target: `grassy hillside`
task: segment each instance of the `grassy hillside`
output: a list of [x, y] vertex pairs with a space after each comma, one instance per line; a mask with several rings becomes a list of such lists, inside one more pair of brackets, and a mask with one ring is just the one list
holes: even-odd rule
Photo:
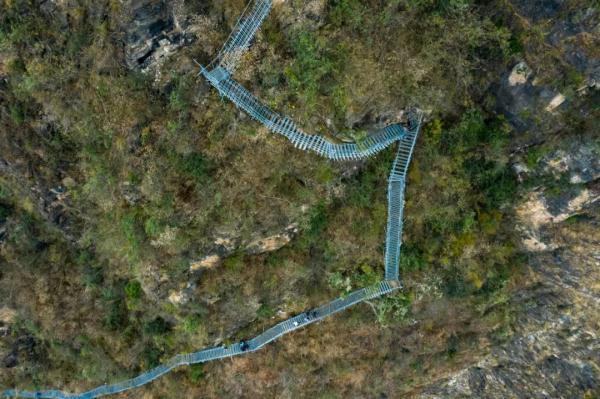
[[[194, 59], [207, 64], [245, 5], [243, 1], [185, 2], [181, 11], [195, 31], [196, 38], [147, 73], [128, 68], [125, 62], [126, 27], [135, 22], [126, 2], [71, 0], [52, 9], [35, 0], [0, 1], [0, 294], [2, 307], [16, 312], [1, 323], [10, 329], [0, 340], [0, 353], [4, 358], [0, 386], [54, 387], [76, 391], [134, 375], [175, 354], [253, 335], [283, 317], [378, 280], [382, 274], [386, 203], [386, 180], [393, 155], [393, 148], [363, 163], [335, 164], [296, 150], [249, 119], [197, 77]], [[333, 134], [338, 140], [362, 139], [375, 127], [398, 119], [398, 111], [416, 105], [428, 113], [409, 175], [401, 269], [408, 290], [358, 308], [272, 345], [266, 351], [239, 359], [183, 369], [144, 389], [150, 397], [373, 397], [415, 391], [510, 337], [515, 306], [508, 297], [526, 278], [526, 259], [517, 242], [513, 208], [528, 186], [519, 185], [511, 164], [520, 156], [535, 165], [548, 147], [535, 145], [539, 130], [519, 131], [496, 108], [496, 87], [503, 74], [521, 59], [536, 60], [544, 54], [539, 27], [521, 24], [508, 1], [432, 0], [368, 1], [364, 0], [292, 1], [277, 5], [242, 64], [238, 77], [252, 92], [311, 132]], [[229, 239], [235, 248], [223, 264], [202, 273], [188, 303], [175, 305], [168, 296], [190, 282], [189, 265], [211, 251], [219, 239]], [[257, 255], [246, 254], [239, 243], [281, 231], [292, 223], [299, 223], [302, 232], [281, 250]], [[547, 82], [558, 82], [565, 93], [574, 93], [581, 83], [580, 72], [543, 61], [538, 72]], [[568, 140], [571, 134], [591, 134], [593, 127], [574, 111], [564, 111], [555, 117], [570, 121], [555, 140]]]

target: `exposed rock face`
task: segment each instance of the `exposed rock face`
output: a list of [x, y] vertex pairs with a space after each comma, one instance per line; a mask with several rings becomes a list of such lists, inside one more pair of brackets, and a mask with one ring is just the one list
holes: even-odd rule
[[[597, 50], [600, 46], [600, 37], [598, 33], [598, 8], [591, 5], [587, 7], [563, 0], [513, 0], [511, 2], [524, 21], [541, 26], [545, 34], [545, 43], [551, 51], [561, 55], [562, 60], [571, 67], [570, 79], [577, 83], [579, 94], [588, 93], [600, 87], [600, 58]], [[519, 62], [501, 83], [498, 88], [498, 110], [502, 112], [517, 129], [524, 130], [544, 125], [544, 114], [556, 112], [572, 99], [548, 84], [540, 85], [536, 80], [531, 68], [524, 62]], [[556, 121], [550, 121], [549, 125], [556, 124]], [[531, 115], [537, 115], [537, 121]]]
[[165, 285], [167, 285], [169, 281], [169, 276], [156, 265], [154, 264], [147, 264], [142, 268], [142, 272], [139, 278], [142, 289], [147, 298], [156, 301], [165, 296]]
[[[598, 224], [583, 229], [554, 226], [554, 232], [559, 239], [545, 244], [556, 249], [533, 258], [529, 287], [517, 293], [511, 300], [522, 305], [522, 311], [514, 324], [515, 332], [514, 339], [504, 345], [494, 348], [490, 355], [471, 367], [464, 369], [447, 380], [429, 387], [421, 397], [432, 399], [468, 397], [491, 398], [593, 398], [600, 394], [600, 339], [598, 335], [600, 316], [600, 237], [592, 233], [598, 229]], [[600, 214], [596, 208], [596, 218]]]
[[523, 245], [530, 251], [544, 251], [554, 248], [546, 243], [543, 237], [547, 236], [546, 228], [553, 224], [560, 223], [599, 202], [600, 198], [600, 188], [593, 182], [600, 178], [600, 156], [598, 148], [586, 143], [573, 143], [569, 148], [556, 150], [541, 159], [539, 163], [537, 172], [526, 171], [522, 173], [532, 174], [533, 178], [542, 181], [545, 176], [550, 176], [556, 180], [567, 179], [568, 183], [559, 183], [565, 185], [559, 194], [549, 193], [542, 187], [531, 192], [517, 209], [517, 214], [520, 220], [520, 228], [523, 234]]
[[299, 232], [298, 224], [292, 224], [286, 228], [284, 232], [267, 237], [255, 240], [246, 245], [244, 251], [249, 254], [257, 254], [275, 251], [281, 248], [290, 242], [293, 237]]
[[0, 368], [11, 368], [15, 367], [24, 359], [28, 359], [41, 360], [45, 355], [45, 351], [36, 338], [30, 335], [21, 335], [16, 331], [12, 331], [15, 322], [17, 317], [17, 312], [13, 309], [3, 306], [0, 310]]
[[554, 111], [556, 109], [565, 102], [566, 99], [564, 95], [560, 93], [557, 93], [548, 104], [545, 109], [545, 111], [550, 112]]
[[7, 307], [2, 307], [0, 310], [0, 338], [4, 337], [8, 335], [10, 331], [10, 327], [15, 321], [17, 315], [16, 311]]
[[[10, 161], [0, 158], [0, 172], [5, 178], [9, 178], [16, 183], [14, 189], [20, 190], [20, 194], [25, 198], [29, 198], [31, 204], [44, 219], [52, 226], [57, 227], [68, 240], [75, 241], [72, 225], [74, 216], [70, 211], [69, 200], [69, 193], [67, 188], [55, 181], [50, 182], [42, 179], [31, 172], [21, 158], [17, 156], [15, 161]], [[0, 216], [0, 242], [5, 233], [4, 221]], [[22, 183], [27, 182], [30, 186], [28, 190]]]
[[511, 72], [508, 77], [508, 82], [509, 86], [513, 86], [525, 84], [533, 72], [525, 62], [520, 62], [514, 66]]
[[516, 8], [519, 13], [535, 22], [545, 19], [556, 17], [560, 13], [567, 2], [566, 0], [513, 0], [511, 2]]
[[297, 224], [290, 224], [283, 232], [262, 238], [252, 239], [247, 242], [240, 242], [240, 240], [231, 238], [220, 238], [215, 241], [215, 246], [210, 253], [198, 261], [192, 262], [189, 267], [190, 281], [183, 284], [178, 290], [174, 290], [169, 293], [168, 299], [172, 304], [181, 305], [187, 303], [193, 298], [194, 292], [197, 286], [196, 282], [204, 271], [215, 268], [221, 264], [223, 260], [239, 251], [249, 255], [255, 255], [278, 250], [289, 243], [299, 233], [299, 228]]
[[[476, 397], [481, 398], [594, 398], [600, 395], [600, 301], [600, 200], [600, 188], [597, 183], [600, 173], [597, 150], [591, 143], [572, 144], [568, 150], [556, 150], [542, 159], [535, 171], [526, 171], [536, 176], [569, 176], [569, 182], [576, 187], [586, 183], [582, 189], [574, 191], [565, 186], [559, 196], [550, 196], [542, 187], [531, 192], [517, 209], [524, 248], [529, 251], [529, 269], [525, 286], [514, 293], [510, 301], [518, 307], [518, 318], [512, 323], [513, 335], [508, 342], [492, 348], [488, 355], [446, 379], [428, 386], [418, 397], [431, 399]], [[586, 213], [582, 221], [576, 219], [566, 222], [572, 215]]]
[[183, 305], [189, 302], [193, 299], [194, 292], [197, 286], [195, 282], [192, 281], [187, 283], [179, 290], [170, 291], [168, 299], [172, 304], [179, 305]]
[[597, 50], [600, 43], [600, 39], [598, 35], [598, 17], [599, 9], [592, 7], [578, 7], [569, 11], [565, 17], [553, 20], [548, 37], [548, 42], [554, 46], [559, 47], [563, 50], [565, 62], [567, 62], [579, 72], [583, 74], [589, 85], [596, 86], [600, 84], [600, 58], [598, 57]]
[[553, 223], [560, 223], [600, 200], [600, 191], [593, 188], [583, 190], [576, 196], [568, 200], [560, 199], [548, 200], [541, 191], [532, 193], [526, 202], [518, 208], [517, 212], [521, 219], [525, 237], [523, 241], [524, 246], [530, 251], [544, 251], [552, 248], [543, 243], [541, 238], [545, 233], [544, 228]]
[[130, 0], [125, 7], [130, 10], [131, 19], [126, 29], [126, 61], [129, 68], [145, 70], [153, 67], [175, 50], [191, 41], [192, 37], [187, 35], [181, 28], [181, 24], [177, 17], [177, 12], [180, 1], [169, 2], [162, 0]]
[[569, 148], [565, 150], [561, 149], [555, 151], [542, 159], [541, 162], [544, 173], [550, 173], [556, 178], [560, 178], [560, 174], [567, 173], [571, 184], [588, 183], [600, 178], [600, 149], [593, 146], [583, 144], [581, 145], [573, 145]]
[[561, 93], [551, 88], [537, 85], [531, 68], [524, 62], [520, 62], [514, 66], [512, 70], [503, 77], [497, 93], [497, 106], [500, 112], [504, 114], [514, 127], [520, 130], [526, 130], [538, 124], [531, 116], [546, 113], [557, 110], [560, 106], [564, 104], [566, 99]]
[[210, 269], [217, 266], [226, 258], [239, 251], [249, 255], [254, 255], [278, 250], [287, 244], [298, 234], [299, 230], [298, 225], [294, 223], [286, 227], [283, 232], [263, 237], [251, 239], [247, 241], [241, 241], [235, 238], [220, 238], [215, 241], [215, 246], [210, 253], [198, 261], [191, 263], [190, 268], [190, 272], [194, 273], [206, 269]]
[[219, 255], [215, 254], [211, 254], [206, 256], [200, 260], [190, 264], [190, 272], [194, 273], [200, 270], [205, 269], [211, 269], [217, 266], [221, 263], [222, 259]]

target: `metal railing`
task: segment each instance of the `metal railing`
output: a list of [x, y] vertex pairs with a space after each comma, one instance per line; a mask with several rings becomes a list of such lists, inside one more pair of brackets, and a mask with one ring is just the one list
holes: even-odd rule
[[64, 399], [68, 398], [89, 399], [121, 392], [142, 386], [153, 381], [177, 367], [187, 365], [206, 362], [241, 355], [255, 351], [282, 336], [313, 323], [320, 321], [365, 300], [372, 299], [389, 293], [400, 288], [399, 281], [382, 281], [374, 286], [360, 289], [316, 309], [305, 312], [279, 323], [246, 342], [239, 342], [226, 346], [205, 349], [194, 353], [176, 355], [165, 363], [131, 379], [110, 385], [104, 385], [80, 394], [70, 394], [56, 390], [40, 391], [33, 391], [7, 390], [2, 392], [2, 396], [7, 397], [40, 398], [53, 398]]
[[211, 348], [192, 353], [176, 355], [163, 364], [131, 379], [109, 385], [104, 385], [80, 394], [72, 394], [56, 390], [37, 391], [5, 390], [0, 393], [2, 397], [51, 398], [63, 399], [70, 398], [90, 399], [121, 392], [145, 385], [179, 366], [206, 362], [241, 355], [258, 350], [269, 343], [287, 334], [340, 312], [354, 305], [392, 292], [401, 288], [399, 277], [399, 264], [406, 175], [421, 124], [421, 114], [416, 114], [411, 122], [412, 128], [407, 129], [399, 124], [392, 124], [370, 135], [360, 143], [336, 144], [321, 136], [305, 134], [292, 120], [273, 111], [263, 104], [231, 76], [243, 52], [247, 50], [253, 37], [271, 9], [271, 0], [252, 0], [217, 57], [207, 68], [201, 68], [200, 72], [221, 94], [270, 130], [287, 138], [296, 147], [336, 161], [355, 160], [367, 158], [388, 147], [395, 142], [400, 142], [388, 181], [388, 212], [385, 253], [385, 279], [373, 286], [356, 290], [315, 309], [307, 311], [277, 324], [246, 342], [238, 342], [231, 345]]

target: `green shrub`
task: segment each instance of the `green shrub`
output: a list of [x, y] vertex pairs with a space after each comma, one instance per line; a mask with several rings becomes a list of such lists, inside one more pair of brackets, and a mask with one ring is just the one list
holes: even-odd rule
[[192, 334], [196, 333], [202, 322], [202, 317], [197, 314], [193, 314], [188, 316], [183, 320], [182, 327], [183, 331], [188, 334]]
[[139, 281], [135, 280], [131, 280], [125, 285], [124, 289], [126, 296], [126, 298], [130, 301], [136, 301], [140, 299], [142, 295], [142, 289], [141, 284]]
[[275, 314], [275, 310], [270, 307], [269, 305], [265, 304], [261, 304], [261, 305], [257, 311], [257, 316], [260, 318], [264, 319], [268, 319], [274, 316]]
[[173, 326], [160, 316], [148, 322], [144, 326], [144, 333], [151, 335], [161, 335], [171, 331], [172, 327]]
[[90, 32], [84, 31], [70, 31], [67, 40], [65, 52], [68, 57], [72, 58], [76, 57], [80, 57], [82, 49], [88, 46], [91, 42], [92, 38]]
[[342, 291], [346, 292], [351, 290], [351, 285], [350, 278], [346, 277], [340, 272], [333, 272], [328, 277], [328, 282], [329, 286], [336, 290]]
[[575, 225], [581, 222], [590, 221], [594, 219], [589, 215], [587, 214], [576, 214], [571, 216], [570, 216], [563, 222], [567, 225]]
[[169, 105], [172, 110], [184, 112], [188, 110], [191, 104], [193, 92], [193, 81], [187, 76], [175, 76], [174, 79], [173, 88], [169, 96]]
[[446, 355], [448, 359], [450, 359], [454, 358], [458, 351], [459, 340], [457, 336], [453, 334], [448, 338], [447, 343]]
[[9, 192], [8, 188], [1, 184], [1, 181], [0, 183], [0, 200], [6, 199], [10, 197], [9, 196], [10, 192]]
[[514, 55], [518, 55], [523, 53], [524, 49], [524, 47], [521, 36], [519, 35], [512, 35], [509, 40], [508, 43], [510, 54]]
[[548, 152], [547, 149], [542, 146], [531, 146], [528, 150], [525, 156], [525, 162], [528, 168], [532, 169], [536, 167], [538, 163], [544, 155]]
[[455, 268], [451, 268], [449, 271], [445, 272], [443, 278], [444, 282], [443, 287], [445, 294], [451, 297], [462, 297], [472, 292], [471, 290], [470, 283], [465, 280], [465, 276], [463, 274], [459, 269]]
[[[7, 232], [7, 241], [15, 251], [14, 255], [24, 267], [38, 267], [44, 263], [40, 263], [40, 257], [43, 257], [50, 244], [43, 235], [32, 214], [20, 212], [15, 212], [13, 222]], [[30, 205], [24, 205], [28, 208]]]
[[323, 38], [310, 31], [301, 31], [293, 34], [291, 41], [291, 47], [294, 54], [294, 62], [284, 70], [284, 74], [291, 88], [305, 105], [308, 111], [313, 111], [316, 105], [316, 101], [318, 93], [326, 89], [324, 84], [328, 82], [332, 76], [332, 74], [340, 68], [340, 55], [327, 50]]
[[5, 224], [6, 219], [9, 217], [12, 212], [12, 207], [6, 204], [0, 203], [0, 227], [4, 222]]
[[144, 226], [144, 230], [147, 236], [152, 237], [157, 237], [164, 229], [161, 222], [156, 218], [152, 217], [150, 217], [145, 221]]
[[104, 281], [104, 275], [102, 267], [95, 264], [96, 261], [95, 254], [90, 251], [86, 250], [82, 250], [77, 257], [76, 261], [80, 268], [84, 284], [88, 287], [99, 287]]
[[581, 87], [581, 86], [585, 84], [585, 75], [580, 72], [575, 68], [570, 66], [565, 66], [566, 70], [564, 73], [564, 84], [565, 88], [577, 89]]
[[9, 112], [11, 120], [17, 125], [19, 125], [23, 124], [26, 118], [25, 110], [22, 104], [17, 102], [18, 103], [10, 104], [9, 107]]
[[319, 167], [316, 172], [315, 177], [319, 183], [325, 184], [331, 182], [334, 178], [335, 177], [334, 172], [331, 166], [325, 163], [324, 163], [319, 166]]
[[224, 267], [232, 271], [241, 271], [243, 268], [245, 263], [244, 262], [244, 253], [241, 251], [239, 251], [235, 253], [226, 258], [223, 262]]
[[192, 383], [197, 383], [201, 381], [204, 378], [205, 374], [202, 364], [194, 364], [189, 366], [188, 375], [188, 377]]
[[375, 271], [372, 267], [366, 264], [360, 265], [360, 272], [356, 273], [351, 276], [352, 285], [359, 288], [371, 286], [375, 284], [382, 279], [381, 278], [380, 274]]
[[115, 292], [113, 288], [109, 287], [103, 290], [103, 300], [107, 308], [108, 308], [104, 318], [104, 323], [106, 327], [114, 331], [122, 329], [127, 325], [128, 315], [127, 307], [123, 297]]
[[200, 153], [191, 153], [183, 156], [178, 156], [176, 164], [178, 171], [191, 178], [196, 184], [204, 184], [210, 179], [210, 164]]
[[379, 299], [376, 304], [375, 308], [376, 312], [377, 320], [382, 326], [386, 326], [392, 323], [400, 323], [406, 321], [410, 313], [412, 300], [410, 296], [405, 293], [401, 293], [397, 292], [397, 293]]
[[472, 0], [406, 0], [407, 5], [412, 9], [424, 13], [440, 13], [449, 14], [451, 13], [465, 11], [471, 6]]
[[401, 246], [400, 266], [400, 270], [405, 271], [410, 271], [421, 270], [425, 268], [427, 263], [423, 256], [423, 253], [421, 249], [411, 244], [406, 243]]
[[480, 204], [486, 209], [492, 209], [500, 207], [505, 204], [512, 202], [517, 189], [517, 181], [512, 170], [509, 165], [502, 165], [478, 156], [466, 159], [464, 167], [469, 175], [470, 179], [475, 190], [483, 194]]
[[138, 210], [130, 210], [124, 214], [121, 220], [121, 230], [128, 245], [127, 248], [127, 253], [130, 258], [135, 258], [139, 255], [142, 243], [145, 238]]
[[330, 0], [329, 3], [328, 17], [331, 23], [336, 27], [349, 26], [354, 29], [364, 27], [364, 17], [369, 11], [360, 0]]
[[328, 225], [328, 214], [326, 205], [324, 202], [320, 202], [311, 210], [311, 214], [308, 223], [308, 225], [304, 232], [301, 239], [301, 243], [303, 247], [316, 246], [323, 244], [319, 239], [325, 231]]
[[160, 359], [163, 353], [161, 350], [152, 344], [147, 344], [143, 350], [140, 355], [140, 359], [141, 365], [143, 369], [148, 369], [156, 367], [160, 364]]
[[284, 48], [285, 46], [285, 38], [282, 27], [276, 22], [278, 20], [269, 18], [262, 23], [261, 30], [267, 42], [271, 48], [275, 49]]
[[431, 140], [434, 146], [438, 146], [441, 141], [443, 130], [443, 122], [437, 118], [424, 126], [423, 131], [424, 129], [423, 135]]

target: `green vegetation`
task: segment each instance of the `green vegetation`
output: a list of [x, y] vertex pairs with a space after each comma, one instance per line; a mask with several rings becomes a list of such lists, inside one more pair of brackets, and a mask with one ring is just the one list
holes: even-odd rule
[[188, 374], [189, 378], [192, 383], [197, 383], [201, 381], [204, 377], [205, 376], [202, 364], [194, 364], [196, 365], [191, 365]]
[[106, 327], [112, 330], [119, 330], [126, 326], [128, 314], [127, 307], [125, 300], [113, 287], [108, 287], [103, 290], [102, 297], [106, 311], [104, 323]]
[[303, 242], [305, 246], [318, 245], [322, 244], [321, 238], [322, 238], [328, 224], [328, 211], [325, 203], [320, 201], [312, 210], [305, 233], [303, 235]]
[[377, 303], [376, 312], [377, 320], [381, 325], [386, 326], [392, 323], [397, 323], [406, 321], [410, 314], [411, 299], [409, 295], [402, 293], [397, 293], [383, 298]]
[[158, 317], [146, 323], [144, 327], [144, 332], [149, 335], [161, 335], [166, 333], [171, 330], [171, 325], [167, 322], [161, 317]]
[[128, 300], [135, 301], [140, 299], [142, 294], [141, 285], [139, 282], [134, 280], [127, 283], [125, 287], [125, 292]]
[[196, 153], [192, 153], [178, 158], [176, 162], [177, 168], [182, 174], [190, 177], [195, 183], [200, 184], [206, 183], [209, 178], [209, 167], [208, 163], [205, 158], [201, 155]]
[[268, 319], [274, 316], [275, 312], [272, 308], [265, 304], [262, 304], [259, 309], [258, 308], [257, 314], [259, 317], [264, 319]]
[[[123, 40], [132, 14], [125, 3], [114, 1], [77, 1], [65, 8], [57, 2], [53, 15], [35, 1], [0, 1], [0, 157], [10, 166], [0, 179], [0, 295], [28, 319], [46, 354], [42, 360], [23, 357], [19, 366], [0, 376], [1, 386], [68, 386], [80, 370], [89, 386], [132, 375], [172, 355], [262, 332], [283, 314], [296, 314], [338, 295], [377, 282], [383, 274], [387, 176], [394, 154], [393, 147], [360, 164], [333, 163], [291, 148], [245, 116], [196, 79], [194, 58], [203, 64], [227, 34], [223, 16], [233, 21], [244, 2], [231, 0], [184, 6], [201, 13], [199, 38], [168, 56], [157, 70], [144, 73], [125, 68]], [[397, 112], [415, 104], [430, 112], [418, 143], [407, 186], [401, 269], [407, 290], [356, 309], [280, 344], [276, 352], [252, 355], [252, 367], [243, 362], [192, 367], [152, 387], [157, 396], [187, 397], [186, 384], [196, 385], [206, 397], [235, 396], [229, 382], [258, 381], [248, 396], [283, 396], [261, 380], [286, 380], [288, 397], [377, 397], [390, 385], [396, 397], [422, 384], [417, 375], [437, 375], [437, 368], [459, 359], [472, 338], [456, 334], [456, 308], [466, 324], [477, 324], [478, 339], [492, 330], [494, 342], [507, 339], [513, 306], [507, 298], [525, 262], [517, 246], [513, 210], [522, 190], [511, 170], [514, 152], [536, 132], [515, 133], [505, 119], [495, 113], [494, 83], [519, 59], [531, 56], [539, 28], [515, 27], [513, 9], [505, 2], [484, 3], [467, 0], [329, 0], [321, 10], [306, 9], [308, 2], [283, 3], [267, 23], [240, 73], [245, 86], [310, 132], [344, 132], [336, 138], [363, 140], [373, 126], [397, 119]], [[297, 222], [301, 231], [284, 249], [252, 256], [237, 248], [220, 265], [190, 272], [189, 266], [226, 242], [243, 243], [280, 232]], [[424, 338], [407, 352], [393, 354], [402, 360], [388, 377], [374, 371], [372, 365], [392, 361], [387, 349], [399, 350], [397, 340], [407, 330]], [[357, 342], [369, 334], [382, 342], [383, 353], [376, 344], [334, 346], [328, 337], [342, 336]], [[534, 170], [551, 145], [530, 146], [522, 159]], [[581, 84], [582, 75], [569, 68], [554, 77], [569, 88]], [[549, 195], [564, 194], [567, 175], [543, 182]], [[330, 375], [329, 381], [299, 388], [307, 376]], [[424, 309], [425, 319], [412, 326], [413, 309]], [[238, 376], [257, 370], [265, 373], [245, 380]]]
[[244, 266], [244, 253], [240, 251], [226, 258], [223, 263], [224, 267], [229, 270], [236, 272], [238, 272], [242, 270]]
[[[328, 50], [325, 45], [324, 39], [316, 36], [314, 33], [306, 31], [300, 31], [292, 37], [291, 45], [293, 53], [293, 63], [285, 69], [285, 74], [291, 89], [305, 105], [308, 112], [315, 112], [317, 96], [321, 88], [327, 90], [324, 84], [334, 78], [335, 74], [340, 72], [341, 65], [343, 61], [343, 48], [338, 48], [334, 51]], [[335, 99], [338, 108], [343, 106], [340, 99], [341, 94], [336, 94]], [[326, 94], [326, 92], [320, 94]]]
[[160, 363], [160, 359], [162, 355], [162, 351], [158, 348], [150, 344], [144, 348], [141, 354], [141, 363], [144, 368], [149, 369], [158, 366]]

